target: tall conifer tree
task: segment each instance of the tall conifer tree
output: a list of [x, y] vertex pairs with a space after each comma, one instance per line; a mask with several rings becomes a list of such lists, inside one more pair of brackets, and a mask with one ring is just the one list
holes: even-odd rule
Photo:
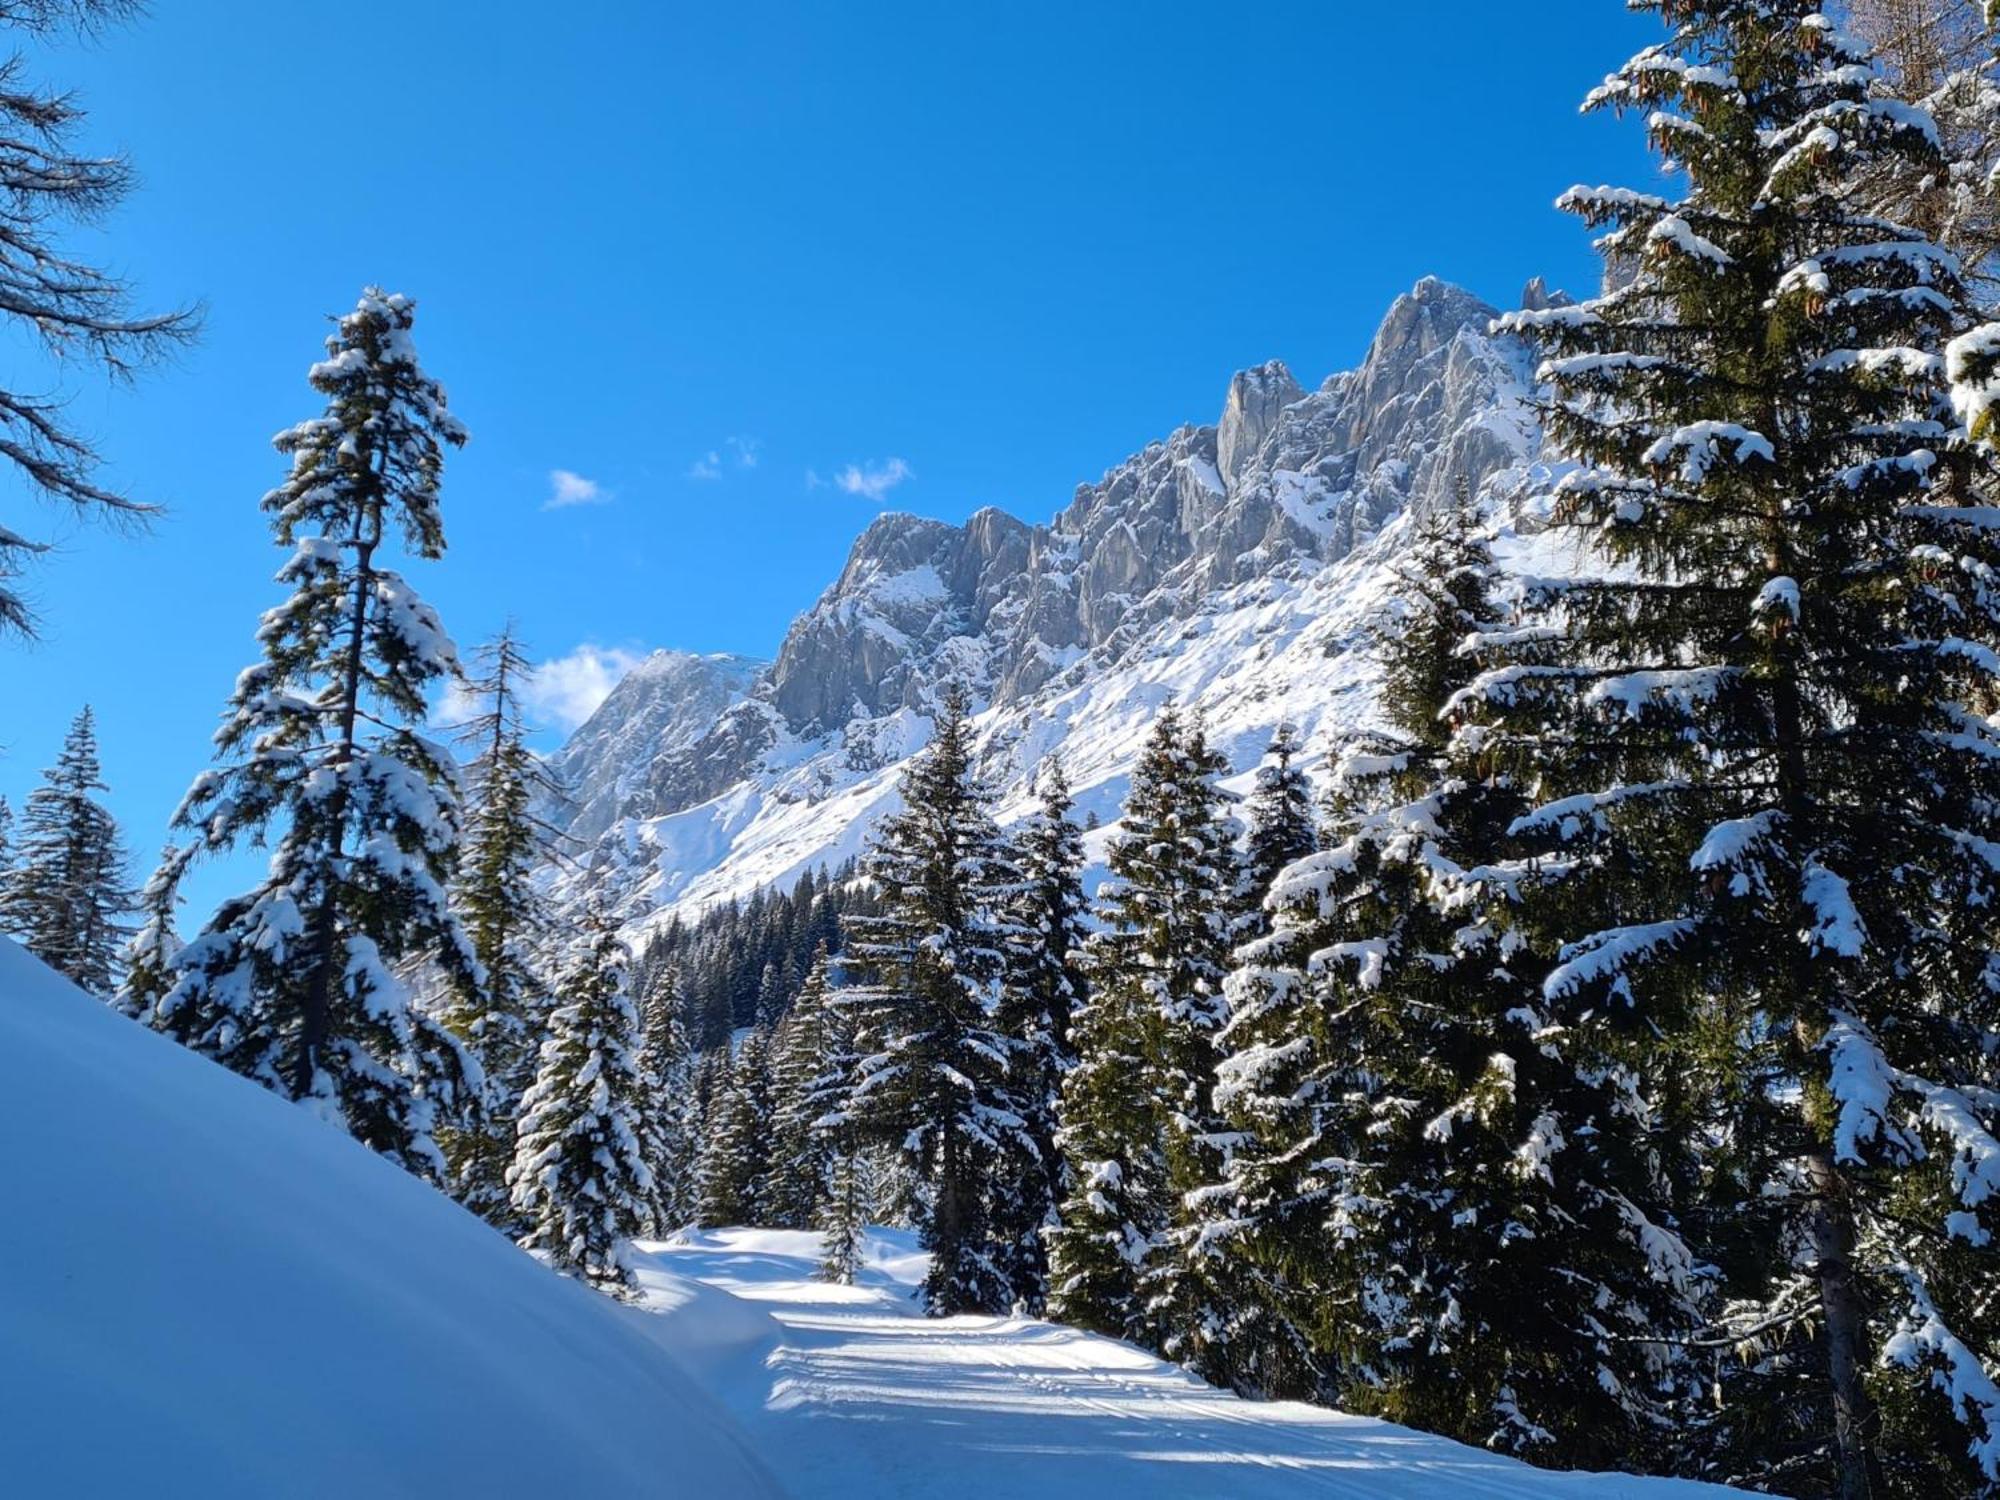
[[451, 908], [481, 968], [483, 983], [453, 987], [439, 1011], [439, 1018], [479, 1061], [487, 1086], [485, 1123], [475, 1130], [448, 1132], [442, 1140], [457, 1195], [467, 1207], [505, 1227], [512, 1221], [505, 1175], [515, 1150], [514, 1132], [521, 1097], [537, 1070], [538, 1041], [547, 1013], [546, 986], [534, 958], [546, 935], [547, 920], [533, 874], [554, 849], [554, 832], [542, 822], [535, 808], [557, 790], [540, 760], [527, 746], [521, 697], [533, 670], [528, 654], [509, 623], [495, 638], [477, 647], [463, 690], [476, 708], [457, 728], [458, 743], [471, 752], [459, 852], [450, 891]]
[[932, 1259], [923, 1294], [932, 1314], [1005, 1311], [1014, 1298], [994, 1226], [1019, 1221], [1018, 1208], [999, 1201], [1019, 1188], [1002, 1170], [1035, 1152], [1020, 1102], [1013, 1093], [1012, 1044], [996, 1023], [998, 995], [1014, 930], [1006, 912], [1017, 880], [974, 767], [966, 699], [954, 689], [941, 706], [932, 743], [912, 762], [901, 783], [903, 810], [884, 822], [863, 864], [880, 894], [883, 912], [850, 923], [847, 961], [862, 977], [849, 1002], [863, 1008], [878, 1049], [863, 1059], [851, 1106], [860, 1128], [898, 1147], [917, 1184], [916, 1227]]
[[241, 673], [215, 744], [223, 765], [198, 777], [175, 818], [204, 852], [270, 842], [269, 871], [251, 891], [226, 901], [176, 959], [177, 980], [155, 1009], [155, 1023], [190, 1046], [339, 1121], [360, 1140], [436, 1181], [446, 1174], [435, 1130], [478, 1116], [478, 1068], [448, 1029], [412, 1004], [404, 966], [434, 964], [454, 986], [476, 987], [479, 964], [445, 897], [459, 838], [456, 770], [448, 752], [419, 733], [428, 688], [456, 673], [457, 655], [436, 614], [383, 558], [394, 532], [416, 558], [436, 560], [445, 547], [438, 497], [445, 449], [466, 439], [438, 384], [421, 370], [412, 338], [414, 303], [371, 287], [338, 326], [308, 377], [327, 408], [274, 440], [293, 463], [289, 477], [263, 500], [277, 542], [292, 551], [278, 578], [293, 590], [260, 624], [261, 659]]
[[515, 1156], [507, 1176], [514, 1212], [526, 1226], [520, 1243], [545, 1254], [555, 1267], [617, 1295], [630, 1295], [634, 1284], [625, 1246], [645, 1225], [653, 1187], [643, 1155], [641, 1118], [647, 1100], [641, 1062], [640, 1018], [628, 988], [630, 955], [609, 919], [594, 916], [562, 969], [535, 1078], [522, 1098]]
[[[1850, 186], [1874, 169], [1920, 175], [1943, 166], [1929, 117], [1875, 92], [1867, 57], [1813, 3], [1659, 1], [1675, 35], [1611, 76], [1590, 103], [1644, 113], [1656, 147], [1686, 174], [1684, 195], [1579, 188], [1566, 199], [1637, 272], [1632, 282], [1585, 306], [1513, 315], [1511, 326], [1543, 342], [1551, 435], [1583, 464], [1556, 493], [1556, 519], [1619, 566], [1547, 598], [1558, 633], [1537, 660], [1492, 670], [1466, 696], [1491, 744], [1534, 778], [1545, 873], [1527, 895], [1531, 919], [1566, 943], [1542, 993], [1560, 1011], [1602, 1010], [1661, 1040], [1645, 1059], [1663, 1142], [1703, 1147], [1667, 1164], [1703, 1192], [1704, 1252], [1725, 1272], [1736, 1312], [1721, 1331], [1759, 1354], [1724, 1382], [1740, 1473], [1843, 1498], [1964, 1492], [2000, 1484], [2000, 1343], [1992, 1236], [1999, 1227], [2000, 961], [1989, 914], [2000, 893], [2000, 740], [1986, 714], [2000, 690], [1994, 455], [1959, 440], [1945, 381], [1945, 341], [1971, 314], [1954, 258], [1913, 229], [1859, 208]], [[1977, 341], [1952, 358], [1977, 393]]]
[[6, 923], [27, 950], [89, 992], [109, 999], [116, 982], [134, 900], [126, 879], [126, 858], [114, 819], [101, 800], [107, 789], [102, 779], [92, 710], [86, 706], [71, 724], [58, 759], [24, 803], [18, 842], [3, 892]]
[[1013, 1045], [1010, 1057], [1011, 1090], [1021, 1110], [1033, 1151], [1008, 1173], [1015, 1188], [1003, 1198], [994, 1233], [1016, 1301], [1038, 1313], [1048, 1296], [1047, 1233], [1055, 1226], [1070, 1183], [1065, 1160], [1057, 1144], [1059, 1100], [1064, 1077], [1075, 1064], [1071, 1036], [1075, 1013], [1087, 993], [1082, 968], [1087, 935], [1081, 830], [1071, 818], [1073, 803], [1061, 761], [1050, 759], [1038, 777], [1039, 806], [1014, 834], [1015, 891], [1009, 906], [1014, 933], [997, 1012], [998, 1023]]
[[711, 1105], [701, 1154], [698, 1217], [705, 1227], [745, 1226], [766, 1224], [766, 1190], [771, 1163], [772, 1119], [769, 1037], [761, 1027], [749, 1030], [729, 1068], [727, 1085]]

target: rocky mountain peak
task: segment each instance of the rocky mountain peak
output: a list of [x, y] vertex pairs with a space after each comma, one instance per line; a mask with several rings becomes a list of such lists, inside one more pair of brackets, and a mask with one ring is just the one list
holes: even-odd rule
[[[774, 810], [841, 804], [846, 786], [885, 787], [896, 763], [920, 746], [943, 684], [960, 682], [1021, 747], [1049, 738], [1040, 727], [1058, 705], [1200, 633], [1224, 597], [1283, 597], [1370, 545], [1402, 511], [1424, 511], [1531, 459], [1538, 443], [1526, 351], [1489, 331], [1495, 309], [1463, 289], [1426, 277], [1389, 308], [1361, 364], [1308, 392], [1279, 360], [1244, 370], [1230, 379], [1216, 423], [1185, 425], [1112, 467], [1043, 526], [988, 508], [959, 525], [892, 512], [877, 516], [857, 539], [837, 580], [792, 625], [774, 662], [718, 712], [694, 742], [661, 738], [649, 760], [642, 749], [651, 728], [614, 738], [595, 718], [579, 735], [573, 759], [617, 758], [623, 769], [594, 775], [627, 825], [614, 854], [651, 901], [723, 889], [751, 824]], [[846, 834], [799, 848], [786, 873], [850, 848]], [[850, 831], [859, 811], [825, 817]], [[599, 718], [617, 717], [630, 705], [608, 701]]]

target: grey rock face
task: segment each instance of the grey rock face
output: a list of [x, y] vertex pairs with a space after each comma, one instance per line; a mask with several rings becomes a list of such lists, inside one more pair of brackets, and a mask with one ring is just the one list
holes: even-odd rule
[[728, 709], [742, 700], [767, 665], [746, 657], [660, 650], [632, 669], [548, 763], [575, 803], [568, 830], [576, 838], [594, 838], [619, 817], [653, 805], [646, 786], [648, 770], [658, 757], [682, 754], [707, 736]]
[[[956, 680], [992, 704], [1019, 703], [1107, 659], [1168, 617], [1193, 618], [1211, 590], [1344, 558], [1402, 509], [1429, 510], [1533, 453], [1539, 438], [1530, 407], [1526, 352], [1486, 331], [1496, 311], [1463, 290], [1428, 277], [1390, 307], [1361, 365], [1307, 393], [1279, 361], [1237, 374], [1214, 426], [1184, 426], [1082, 487], [1048, 526], [1031, 526], [991, 509], [958, 526], [896, 513], [879, 516], [858, 539], [839, 578], [791, 627], [776, 660], [742, 696], [710, 711], [693, 704], [672, 719], [676, 735], [706, 715], [698, 732], [669, 741], [645, 713], [630, 733], [588, 724], [578, 737], [616, 749], [624, 769], [579, 834], [609, 826], [603, 806], [631, 816], [661, 816], [706, 800], [753, 774], [781, 740], [835, 740], [865, 762], [894, 737], [876, 723], [903, 710], [926, 714], [945, 682]], [[613, 695], [598, 717], [612, 720], [638, 707]]]

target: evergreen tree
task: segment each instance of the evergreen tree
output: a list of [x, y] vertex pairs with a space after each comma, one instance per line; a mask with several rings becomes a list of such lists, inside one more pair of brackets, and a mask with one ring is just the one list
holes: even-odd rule
[[370, 288], [328, 341], [328, 356], [309, 371], [327, 411], [277, 436], [293, 469], [264, 502], [277, 542], [293, 551], [278, 577], [294, 591], [261, 623], [263, 658], [240, 675], [216, 744], [224, 765], [197, 778], [175, 819], [205, 852], [269, 842], [269, 870], [251, 891], [226, 901], [176, 959], [177, 980], [155, 1009], [155, 1023], [189, 1046], [341, 1122], [358, 1139], [436, 1181], [446, 1174], [434, 1134], [440, 1124], [468, 1128], [478, 1109], [478, 1068], [446, 1028], [414, 1005], [399, 968], [427, 962], [455, 986], [476, 987], [479, 964], [444, 894], [459, 838], [456, 770], [447, 752], [418, 733], [428, 687], [456, 672], [456, 654], [436, 615], [381, 558], [392, 529], [423, 560], [441, 557], [445, 544], [437, 500], [445, 446], [465, 441], [440, 387], [421, 370], [411, 336], [414, 304]]
[[917, 1185], [915, 1212], [920, 1241], [932, 1257], [923, 1296], [931, 1314], [1005, 1311], [1014, 1296], [994, 1237], [996, 1224], [1018, 1224], [1021, 1214], [1008, 1200], [1020, 1185], [1003, 1177], [1003, 1166], [1031, 1157], [1035, 1148], [1012, 1086], [1012, 1044], [996, 1025], [995, 1008], [1013, 930], [1005, 915], [1016, 877], [988, 810], [989, 796], [974, 772], [966, 699], [954, 689], [941, 705], [932, 742], [907, 770], [900, 787], [904, 809], [881, 825], [863, 865], [881, 896], [883, 912], [849, 925], [849, 960], [864, 977], [851, 999], [865, 1008], [877, 1049], [863, 1059], [851, 1106], [864, 1131], [897, 1145]]
[[1145, 1342], [1205, 1374], [1212, 1372], [1208, 1340], [1227, 1315], [1216, 1303], [1225, 1268], [1207, 1247], [1200, 1196], [1220, 1174], [1220, 1120], [1213, 1107], [1215, 1036], [1225, 1018], [1222, 991], [1240, 877], [1218, 776], [1226, 767], [1197, 724], [1169, 703], [1143, 750], [1109, 855], [1110, 876], [1099, 894], [1100, 935], [1092, 952], [1092, 999], [1079, 1023], [1079, 1063], [1063, 1093], [1063, 1136], [1074, 1183], [1052, 1246], [1055, 1315]]
[[641, 1064], [646, 1100], [642, 1113], [642, 1155], [653, 1183], [644, 1227], [653, 1235], [665, 1235], [694, 1219], [696, 1207], [696, 1157], [701, 1137], [695, 1073], [696, 1064], [685, 1026], [685, 1003], [678, 967], [669, 965], [646, 986], [642, 1014], [644, 1042]]
[[1151, 1341], [1138, 1287], [1139, 1270], [1164, 1226], [1165, 1174], [1146, 1062], [1145, 1025], [1140, 992], [1129, 976], [1092, 967], [1089, 994], [1076, 1014], [1072, 1037], [1078, 1060], [1062, 1081], [1057, 1139], [1069, 1171], [1058, 1223], [1047, 1235], [1050, 1284], [1047, 1314], [1056, 1321], [1132, 1342]]
[[629, 953], [608, 920], [595, 917], [560, 974], [536, 1077], [522, 1098], [515, 1157], [507, 1176], [514, 1211], [527, 1226], [520, 1243], [545, 1254], [555, 1267], [610, 1292], [628, 1295], [634, 1285], [625, 1245], [646, 1224], [653, 1185], [642, 1152], [642, 1119], [648, 1086], [640, 1062], [640, 1020], [628, 990]]
[[840, 1041], [837, 1008], [829, 982], [827, 953], [823, 944], [816, 951], [803, 988], [778, 1032], [772, 1063], [772, 1149], [764, 1211], [769, 1222], [778, 1227], [809, 1229], [828, 1193], [832, 1142], [816, 1123], [823, 1112], [821, 1090], [829, 1063]]
[[1507, 837], [1525, 803], [1508, 778], [1492, 773], [1477, 733], [1455, 735], [1444, 711], [1479, 669], [1461, 642], [1498, 650], [1512, 635], [1491, 596], [1493, 562], [1469, 512], [1451, 511], [1418, 522], [1383, 643], [1387, 729], [1351, 743], [1335, 772], [1337, 839], [1279, 878], [1272, 935], [1246, 948], [1231, 982], [1232, 1017], [1218, 1095], [1243, 1138], [1225, 1182], [1223, 1240], [1252, 1265], [1250, 1306], [1231, 1351], [1267, 1385], [1305, 1387], [1327, 1378], [1339, 1404], [1560, 1465], [1655, 1463], [1691, 1381], [1671, 1342], [1697, 1327], [1699, 1284], [1648, 1159], [1647, 1108], [1618, 1040], [1594, 1013], [1552, 1006], [1537, 989], [1548, 965], [1514, 922], [1507, 899], [1520, 877]]
[[[55, 225], [95, 223], [126, 194], [133, 177], [123, 157], [76, 153], [72, 139], [84, 113], [70, 92], [37, 90], [22, 79], [22, 54], [13, 50], [0, 96], [0, 201], [6, 204], [5, 254], [0, 254], [0, 309], [21, 344], [36, 343], [72, 371], [80, 358], [118, 380], [195, 334], [198, 320], [190, 311], [138, 316], [130, 308], [128, 287], [120, 277], [83, 261], [60, 244]], [[21, 390], [0, 390], [0, 456], [36, 494], [79, 516], [127, 524], [142, 523], [154, 509], [96, 483], [97, 454], [88, 440], [63, 421], [60, 402]], [[87, 33], [138, 9], [128, 0], [16, 0], [0, 10], [0, 25], [42, 43], [64, 29]], [[50, 549], [0, 522], [0, 632], [35, 633], [27, 603], [11, 581], [29, 559]]]
[[151, 1023], [155, 1007], [174, 982], [174, 961], [181, 947], [175, 918], [181, 899], [178, 887], [193, 853], [192, 847], [182, 848], [169, 844], [164, 848], [158, 865], [139, 895], [139, 910], [143, 919], [124, 950], [124, 975], [113, 1002], [116, 1008], [129, 1017]]
[[1061, 1081], [1074, 1064], [1071, 1036], [1074, 1014], [1087, 992], [1081, 969], [1086, 939], [1081, 831], [1069, 816], [1073, 805], [1062, 764], [1053, 758], [1041, 769], [1038, 807], [1014, 834], [1012, 851], [1018, 879], [1009, 911], [1015, 929], [997, 1014], [999, 1026], [1013, 1044], [1010, 1088], [1020, 1107], [1033, 1151], [1006, 1171], [1018, 1188], [1003, 1200], [1015, 1217], [996, 1216], [994, 1234], [1015, 1301], [1038, 1313], [1048, 1298], [1047, 1233], [1054, 1228], [1071, 1182], [1056, 1139]]
[[102, 779], [92, 710], [86, 706], [72, 723], [58, 759], [24, 803], [18, 846], [4, 893], [7, 926], [30, 952], [90, 993], [109, 998], [115, 985], [133, 897], [126, 881], [126, 858], [114, 820], [99, 798], [107, 789]]
[[[1529, 922], [1566, 941], [1542, 991], [1563, 1013], [1604, 1010], [1655, 1041], [1643, 1060], [1667, 1170], [1700, 1190], [1701, 1254], [1723, 1270], [1734, 1312], [1718, 1332], [1754, 1354], [1728, 1372], [1720, 1433], [1737, 1441], [1736, 1472], [1803, 1495], [1965, 1494], [2000, 1484], [2000, 1307], [1993, 1299], [2000, 993], [1993, 927], [2000, 745], [1986, 713], [2000, 689], [1993, 453], [1957, 440], [1943, 372], [1946, 337], [1972, 317], [1953, 258], [1916, 231], [1861, 208], [1849, 186], [1874, 167], [1920, 175], [1942, 167], [1929, 119], [1873, 92], [1867, 58], [1810, 3], [1659, 3], [1675, 32], [1599, 88], [1592, 104], [1644, 112], [1657, 147], [1686, 177], [1684, 196], [1577, 189], [1567, 201], [1638, 266], [1632, 283], [1584, 307], [1515, 315], [1511, 325], [1543, 342], [1551, 435], [1583, 464], [1556, 493], [1556, 518], [1618, 565], [1548, 598], [1554, 633], [1536, 660], [1486, 673], [1467, 697], [1490, 742], [1534, 779], [1540, 877], [1523, 892]], [[1950, 351], [1975, 431], [1985, 420], [1995, 345], [1976, 337]]]
[[715, 1102], [706, 1128], [700, 1172], [698, 1217], [704, 1227], [743, 1226], [765, 1224], [765, 1195], [771, 1162], [772, 1114], [768, 1035], [760, 1028], [753, 1028], [745, 1037], [730, 1069], [728, 1086]]
[[1249, 799], [1244, 861], [1245, 903], [1252, 915], [1251, 930], [1262, 929], [1261, 908], [1281, 870], [1315, 850], [1317, 840], [1310, 780], [1296, 762], [1303, 748], [1297, 728], [1288, 721], [1277, 726]]
[[874, 1195], [868, 1159], [852, 1113], [852, 1095], [863, 1056], [857, 1044], [856, 1013], [846, 991], [832, 991], [825, 1002], [826, 1021], [820, 1073], [813, 1083], [808, 1112], [826, 1167], [826, 1186], [816, 1207], [814, 1224], [821, 1232], [823, 1245], [822, 1276], [831, 1281], [851, 1285], [860, 1266], [867, 1222]]
[[832, 1151], [827, 1194], [817, 1213], [816, 1226], [821, 1231], [823, 1248], [820, 1269], [822, 1279], [838, 1284], [853, 1284], [862, 1263], [866, 1217], [867, 1189], [863, 1159], [851, 1145], [837, 1139]]
[[533, 874], [553, 849], [553, 834], [535, 814], [536, 804], [557, 792], [552, 779], [528, 746], [520, 699], [533, 667], [510, 623], [491, 641], [478, 646], [464, 689], [477, 708], [457, 729], [459, 744], [471, 750], [463, 828], [450, 896], [451, 909], [480, 966], [484, 982], [456, 988], [439, 1009], [439, 1018], [478, 1060], [487, 1083], [485, 1124], [479, 1129], [448, 1132], [441, 1138], [457, 1197], [476, 1213], [508, 1228], [512, 1210], [504, 1179], [515, 1150], [515, 1123], [522, 1095], [536, 1073], [537, 1037], [545, 1022], [546, 992], [533, 959], [548, 925]]

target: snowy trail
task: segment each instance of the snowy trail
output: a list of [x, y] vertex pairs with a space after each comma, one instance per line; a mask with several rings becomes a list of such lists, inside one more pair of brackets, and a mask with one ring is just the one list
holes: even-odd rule
[[908, 1295], [923, 1265], [906, 1236], [881, 1234], [871, 1240], [868, 1266], [856, 1288], [830, 1287], [815, 1280], [816, 1236], [782, 1231], [690, 1231], [671, 1242], [644, 1245], [649, 1302], [665, 1313], [661, 1342], [687, 1359], [756, 1440], [759, 1456], [799, 1500], [850, 1495], [1053, 1500], [1141, 1493], [1158, 1500], [1238, 1500], [1314, 1496], [1378, 1500], [1679, 1500], [1728, 1493], [1715, 1487], [1625, 1476], [1554, 1474], [1391, 1424], [1294, 1403], [1254, 1403], [1228, 1396], [1129, 1346], [1048, 1323], [1012, 1318], [922, 1319]]

